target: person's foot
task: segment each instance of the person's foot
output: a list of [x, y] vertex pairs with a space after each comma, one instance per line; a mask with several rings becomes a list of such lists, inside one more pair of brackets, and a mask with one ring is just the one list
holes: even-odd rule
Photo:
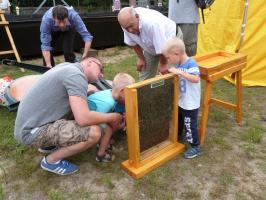
[[38, 151], [42, 153], [48, 154], [53, 152], [59, 148], [56, 146], [47, 146], [49, 147], [44, 147], [38, 148]]
[[96, 155], [96, 161], [101, 162], [111, 162], [115, 159], [115, 155], [114, 155], [111, 153], [106, 153], [106, 154], [102, 156]]
[[77, 171], [78, 171], [78, 167], [75, 165], [65, 160], [61, 160], [56, 163], [52, 164], [47, 161], [46, 157], [44, 157], [41, 162], [41, 168], [47, 171], [52, 172], [56, 174], [62, 175], [66, 175], [74, 173]]
[[194, 158], [200, 155], [201, 153], [200, 147], [193, 147], [189, 148], [184, 154], [184, 157], [188, 159]]

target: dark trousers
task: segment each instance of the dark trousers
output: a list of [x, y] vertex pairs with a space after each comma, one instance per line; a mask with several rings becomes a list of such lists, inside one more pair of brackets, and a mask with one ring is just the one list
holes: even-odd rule
[[[75, 37], [75, 33], [76, 33], [75, 29], [71, 29], [67, 31], [64, 31], [52, 32], [52, 36], [51, 34], [52, 40], [51, 45], [53, 48], [53, 50], [55, 47], [56, 45], [57, 47], [62, 40], [63, 54], [66, 62], [68, 62], [75, 63], [75, 55], [73, 49], [73, 45]], [[53, 59], [54, 50], [49, 53], [51, 53], [51, 65], [54, 66], [55, 66], [54, 57]], [[45, 67], [46, 65], [46, 63], [44, 59], [43, 58], [43, 63]]]
[[198, 110], [200, 109], [189, 110], [185, 110], [180, 107], [178, 107], [178, 138], [179, 142], [182, 142], [183, 140], [183, 130], [185, 130], [186, 139], [189, 144], [191, 144], [191, 146], [197, 146], [200, 144], [199, 140], [197, 123], [198, 115]]

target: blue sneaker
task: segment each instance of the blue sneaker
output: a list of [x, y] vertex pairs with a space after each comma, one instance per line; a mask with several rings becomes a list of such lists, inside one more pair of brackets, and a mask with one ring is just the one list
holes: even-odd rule
[[78, 171], [78, 167], [75, 165], [65, 160], [61, 160], [54, 164], [51, 164], [47, 162], [46, 157], [44, 157], [41, 162], [41, 168], [47, 171], [55, 173], [61, 175], [66, 175], [74, 173], [77, 171]]
[[48, 154], [53, 152], [59, 148], [56, 146], [47, 146], [49, 147], [44, 147], [38, 148], [38, 150], [39, 152]]
[[201, 153], [200, 147], [193, 147], [189, 148], [184, 154], [184, 157], [188, 159], [194, 158], [200, 155]]

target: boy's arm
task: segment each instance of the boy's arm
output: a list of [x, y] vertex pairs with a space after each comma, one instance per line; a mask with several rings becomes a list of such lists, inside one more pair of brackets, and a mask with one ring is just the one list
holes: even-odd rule
[[186, 79], [191, 82], [196, 83], [200, 81], [200, 79], [199, 75], [196, 75], [185, 72], [173, 67], [168, 70], [168, 71], [175, 74], [176, 75], [180, 76]]

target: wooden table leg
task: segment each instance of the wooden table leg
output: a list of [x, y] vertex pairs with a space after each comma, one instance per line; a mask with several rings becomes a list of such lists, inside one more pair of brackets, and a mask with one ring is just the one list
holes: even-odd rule
[[209, 109], [211, 96], [212, 84], [211, 82], [207, 81], [206, 80], [205, 91], [203, 101], [201, 109], [202, 110], [202, 114], [200, 124], [199, 131], [200, 143], [203, 144], [205, 140], [205, 136], [207, 124], [208, 118]]
[[236, 112], [236, 119], [238, 123], [241, 123], [242, 121], [242, 72], [241, 70], [236, 72], [236, 95], [237, 93], [236, 98], [236, 107], [237, 105]]

